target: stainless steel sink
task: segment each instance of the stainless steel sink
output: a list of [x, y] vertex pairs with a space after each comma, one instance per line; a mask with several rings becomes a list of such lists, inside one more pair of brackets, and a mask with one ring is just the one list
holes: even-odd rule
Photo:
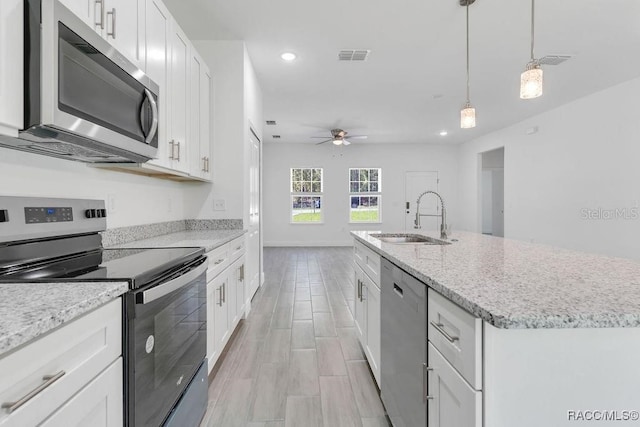
[[395, 244], [411, 244], [434, 245], [447, 245], [451, 244], [450, 242], [416, 234], [405, 234], [389, 233], [387, 234], [371, 234], [370, 236], [378, 239], [384, 242]]

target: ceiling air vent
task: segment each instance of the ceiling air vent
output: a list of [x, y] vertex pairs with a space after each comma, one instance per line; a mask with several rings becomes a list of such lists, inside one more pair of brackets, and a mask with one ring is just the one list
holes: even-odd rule
[[346, 50], [341, 50], [338, 54], [339, 61], [363, 61], [367, 60], [369, 55], [371, 51], [370, 50], [356, 49], [344, 49]]
[[272, 138], [275, 139], [280, 139], [281, 137], [281, 135], [272, 135]]
[[566, 61], [572, 57], [568, 55], [548, 55], [543, 57], [538, 60], [539, 64], [544, 65], [558, 65]]
[[275, 125], [277, 124], [275, 120], [267, 120], [266, 123], [266, 125]]

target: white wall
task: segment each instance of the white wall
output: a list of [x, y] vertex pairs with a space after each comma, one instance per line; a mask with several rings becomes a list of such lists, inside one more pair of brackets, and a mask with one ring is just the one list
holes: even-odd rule
[[[361, 229], [392, 231], [403, 230], [405, 213], [404, 178], [405, 171], [439, 171], [439, 190], [447, 204], [448, 219], [455, 231], [458, 220], [457, 189], [457, 148], [441, 145], [399, 144], [361, 144], [355, 143], [348, 147], [336, 147], [328, 143], [323, 145], [266, 143], [264, 147], [263, 221], [265, 246], [351, 245], [352, 241], [348, 231]], [[293, 167], [320, 167], [324, 169], [324, 224], [290, 224], [289, 170]], [[349, 224], [348, 171], [349, 167], [382, 167], [382, 224]], [[438, 219], [426, 217], [423, 221], [423, 229], [437, 230]]]
[[[638, 115], [637, 95], [640, 91], [640, 79], [635, 79], [578, 100], [462, 145], [459, 149], [459, 185], [460, 227], [477, 232], [481, 229], [479, 210], [479, 178], [481, 171], [478, 153], [505, 146], [505, 237], [550, 244], [593, 252], [640, 259], [640, 219], [630, 210], [640, 205], [640, 121]], [[636, 219], [583, 219], [584, 209], [627, 209], [628, 214]], [[524, 131], [538, 125], [539, 131], [530, 136]]]
[[107, 220], [107, 227], [111, 228], [182, 219], [190, 217], [190, 213], [185, 211], [183, 184], [170, 181], [92, 168], [82, 163], [17, 151], [0, 146], [0, 195], [47, 197], [82, 198], [107, 199], [109, 195], [113, 195], [115, 211], [110, 211]]

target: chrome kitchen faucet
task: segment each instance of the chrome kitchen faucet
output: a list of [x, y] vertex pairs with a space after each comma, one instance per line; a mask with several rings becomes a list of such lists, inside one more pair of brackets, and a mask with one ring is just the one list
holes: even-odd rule
[[[414, 223], [415, 224], [414, 229], [421, 229], [420, 217], [427, 216], [433, 216], [442, 218], [440, 229], [440, 238], [445, 240], [448, 238], [447, 233], [446, 215], [446, 211], [444, 202], [442, 198], [437, 192], [428, 190], [419, 195], [416, 204], [416, 217]], [[421, 198], [427, 194], [433, 194], [440, 200], [441, 206], [441, 215], [425, 214], [421, 214], [419, 213]]]

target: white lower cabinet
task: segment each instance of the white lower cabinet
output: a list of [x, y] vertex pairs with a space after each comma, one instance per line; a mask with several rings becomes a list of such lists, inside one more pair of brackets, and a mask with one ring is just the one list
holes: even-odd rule
[[210, 373], [219, 358], [240, 320], [245, 314], [247, 292], [245, 288], [244, 271], [245, 260], [244, 253], [244, 236], [217, 248], [207, 253], [209, 260], [209, 268], [207, 272], [207, 349], [208, 367]]
[[0, 426], [32, 426], [41, 424], [51, 426], [119, 426], [123, 424], [122, 379], [122, 301], [117, 299], [59, 328], [0, 359], [0, 402], [3, 408], [0, 412]]
[[428, 390], [428, 427], [482, 427], [482, 392], [474, 390], [465, 380], [445, 359], [430, 342], [428, 348], [429, 371]]
[[72, 398], [40, 425], [44, 427], [82, 427], [86, 426], [97, 427], [114, 427], [121, 426], [123, 422], [123, 401], [122, 396], [123, 390], [122, 359], [121, 357], [90, 383], [79, 393]]
[[380, 301], [381, 293], [380, 289], [358, 264], [355, 264], [356, 280], [354, 316], [356, 332], [378, 385], [380, 384], [380, 358], [381, 310]]

